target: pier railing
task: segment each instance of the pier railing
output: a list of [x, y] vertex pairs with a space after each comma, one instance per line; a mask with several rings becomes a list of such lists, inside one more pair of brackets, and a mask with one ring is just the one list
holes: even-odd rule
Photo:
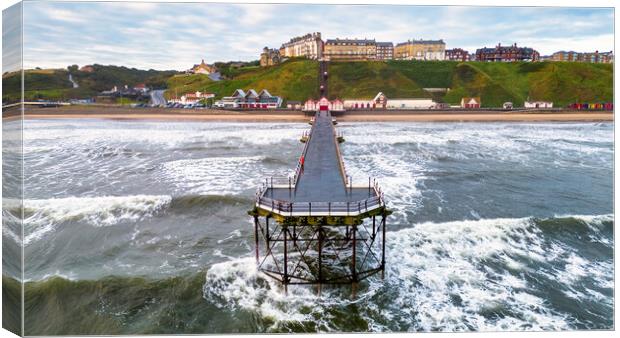
[[348, 184], [346, 189], [368, 189], [373, 196], [358, 201], [338, 202], [293, 202], [275, 199], [265, 196], [268, 189], [277, 188], [284, 188], [288, 185], [272, 184], [270, 180], [265, 181], [258, 190], [256, 196], [256, 206], [262, 209], [285, 216], [355, 216], [380, 208], [385, 207], [385, 203], [382, 190], [376, 181], [369, 178], [369, 185], [356, 185]]
[[[302, 169], [302, 165], [300, 160], [298, 159], [296, 168], [295, 169], [293, 177], [293, 186], [295, 186], [301, 174]], [[306, 157], [306, 155], [309, 143], [312, 136], [312, 131], [305, 133], [301, 136], [306, 138], [306, 140], [304, 143], [304, 145], [301, 156]]]
[[[257, 198], [263, 194], [268, 188], [285, 188], [294, 189], [301, 175], [302, 170], [301, 161], [297, 160], [297, 165], [292, 176], [271, 176], [265, 179], [262, 183], [257, 190], [256, 194]], [[306, 137], [306, 141], [303, 148], [301, 156], [306, 156], [308, 146], [311, 136], [312, 132], [304, 132], [301, 137]]]

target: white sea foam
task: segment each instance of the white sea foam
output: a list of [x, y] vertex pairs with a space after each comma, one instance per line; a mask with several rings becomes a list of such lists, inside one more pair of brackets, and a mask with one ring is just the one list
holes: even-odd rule
[[302, 287], [289, 287], [288, 295], [284, 293], [278, 282], [258, 272], [254, 258], [241, 258], [212, 265], [206, 275], [206, 282], [203, 289], [204, 297], [217, 306], [233, 310], [240, 309], [258, 312], [263, 318], [273, 322], [271, 329], [275, 329], [282, 321], [293, 322], [304, 322], [313, 320], [312, 314], [299, 312], [303, 306], [319, 299], [310, 289]]
[[282, 123], [278, 124], [248, 123], [241, 124], [233, 123], [211, 122], [207, 124], [185, 123], [187, 122], [177, 123], [171, 122], [164, 124], [156, 122], [144, 122], [139, 125], [108, 121], [104, 127], [97, 121], [82, 121], [75, 123], [68, 121], [29, 121], [23, 137], [25, 146], [40, 150], [46, 147], [50, 149], [60, 146], [87, 146], [101, 143], [110, 144], [110, 139], [122, 144], [138, 143], [157, 144], [165, 146], [175, 147], [189, 142], [206, 144], [217, 141], [223, 141], [230, 145], [238, 145], [239, 141], [249, 144], [263, 145], [274, 144], [287, 140], [295, 140], [307, 126], [300, 124], [292, 124]]
[[244, 190], [256, 188], [259, 184], [262, 177], [257, 175], [254, 169], [258, 163], [265, 158], [261, 156], [250, 156], [248, 157], [218, 157], [172, 161], [163, 164], [163, 179], [167, 180], [175, 185], [185, 193], [203, 194], [234, 195]]
[[76, 221], [96, 227], [113, 225], [123, 222], [135, 222], [153, 215], [171, 202], [171, 197], [166, 195], [135, 195], [132, 196], [73, 197], [38, 200], [24, 200], [24, 210], [29, 216], [24, 220], [25, 230], [24, 244], [27, 245], [41, 238], [46, 234], [54, 230], [61, 222]]
[[418, 185], [424, 177], [419, 175], [422, 170], [422, 166], [418, 163], [399, 156], [399, 154], [375, 154], [362, 156], [352, 155], [345, 155], [344, 158], [348, 174], [353, 177], [353, 183], [357, 185], [363, 185], [368, 183], [368, 176], [376, 180], [380, 187], [385, 193], [385, 197], [391, 207], [394, 211], [393, 217], [398, 221], [405, 220], [405, 214], [413, 212], [421, 206], [420, 201], [421, 194]]
[[[546, 153], [554, 155], [556, 165], [574, 165], [575, 153], [591, 156], [602, 155], [597, 157], [597, 162], [605, 163], [611, 159], [610, 155], [613, 150], [607, 145], [614, 140], [608, 127], [594, 128], [580, 124], [531, 124], [525, 123], [488, 125], [490, 124], [469, 123], [465, 125], [452, 123], [448, 124], [411, 124], [379, 123], [375, 125], [381, 133], [375, 137], [368, 137], [367, 126], [359, 124], [347, 124], [342, 126], [347, 142], [353, 145], [362, 145], [367, 148], [390, 147], [390, 153], [395, 144], [416, 144], [416, 156], [435, 158], [451, 158], [455, 160], [464, 160], [472, 156], [485, 156], [495, 157], [505, 161], [516, 161], [526, 166], [532, 160], [532, 155], [540, 148], [546, 149]], [[457, 151], [450, 144], [459, 144]]]
[[[575, 292], [573, 286], [574, 280], [560, 280], [558, 276], [571, 274], [577, 278], [587, 273], [598, 277], [602, 285], [613, 287], [613, 266], [604, 262], [588, 262], [558, 245], [551, 248], [532, 218], [514, 219], [488, 219], [439, 223], [422, 223], [407, 229], [388, 233], [387, 276], [385, 281], [376, 278], [369, 280], [369, 289], [352, 301], [325, 287], [321, 298], [313, 289], [305, 287], [289, 287], [289, 293], [286, 297], [279, 284], [258, 272], [253, 258], [237, 259], [214, 265], [208, 270], [204, 290], [205, 298], [223, 307], [255, 311], [262, 316], [275, 321], [272, 330], [289, 321], [312, 322], [331, 305], [343, 306], [354, 303], [358, 304], [359, 314], [373, 331], [455, 331], [538, 330], [558, 330], [569, 329], [572, 323], [568, 314], [560, 313], [534, 292], [522, 272], [537, 273], [529, 264], [566, 262], [566, 270], [553, 272], [549, 277], [564, 283], [567, 295], [579, 299], [592, 298], [596, 299], [607, 298], [598, 291]], [[339, 330], [326, 318], [317, 330]], [[386, 294], [390, 295], [388, 300], [376, 301]]]

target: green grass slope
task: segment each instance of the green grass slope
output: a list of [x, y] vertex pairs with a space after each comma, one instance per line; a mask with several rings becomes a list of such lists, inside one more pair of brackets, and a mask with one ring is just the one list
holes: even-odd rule
[[[133, 86], [140, 83], [145, 83], [150, 87], [160, 88], [165, 86], [168, 78], [178, 72], [174, 71], [140, 70], [133, 68], [114, 66], [107, 66], [95, 64], [93, 72], [83, 72], [78, 70], [76, 66], [70, 67], [74, 80], [79, 84], [79, 88], [74, 88], [69, 80], [69, 69], [33, 69], [24, 71], [24, 97], [26, 101], [41, 99], [54, 100], [66, 100], [74, 98], [85, 98], [95, 96], [101, 91], [110, 89], [114, 86], [121, 86], [125, 85]], [[2, 78], [3, 90], [3, 104], [16, 102], [20, 101], [21, 81], [21, 72], [4, 73]]]
[[312, 97], [318, 97], [318, 62], [304, 59], [293, 59], [276, 66], [255, 68], [251, 67], [238, 73], [231, 79], [219, 81], [212, 81], [205, 75], [197, 74], [172, 76], [167, 82], [168, 89], [165, 94], [166, 98], [171, 98], [175, 95], [179, 96], [187, 92], [204, 91], [215, 93], [216, 99], [230, 95], [237, 89], [247, 90], [252, 89], [259, 91], [266, 88], [271, 94], [280, 96], [287, 100], [297, 100], [302, 101]]
[[432, 97], [421, 88], [451, 88], [447, 94], [439, 96], [433, 94], [433, 99], [457, 105], [463, 96], [480, 96], [484, 107], [501, 107], [504, 102], [509, 101], [520, 107], [526, 99], [552, 101], [557, 108], [575, 102], [597, 102], [613, 100], [613, 64], [598, 64], [551, 62], [529, 63], [524, 62], [502, 63], [467, 62], [463, 63], [447, 61], [389, 61], [387, 62], [347, 62], [330, 64], [329, 93], [331, 98], [371, 98], [380, 91], [393, 98], [400, 97]]
[[[69, 94], [73, 94], [77, 91], [72, 88], [72, 84], [68, 79], [68, 71], [61, 69], [45, 69], [43, 70], [28, 70], [24, 72], [24, 95], [26, 100], [43, 99], [60, 99], [65, 97], [69, 97]], [[21, 72], [5, 73], [2, 79], [3, 89], [2, 100], [3, 104], [17, 102], [21, 99]]]
[[[611, 102], [613, 98], [613, 64], [598, 64], [555, 62], [529, 62], [501, 63], [433, 61], [393, 61], [383, 62], [330, 62], [328, 87], [330, 98], [353, 99], [372, 98], [379, 92], [383, 92], [390, 98], [431, 97], [438, 101], [458, 105], [462, 97], [480, 95], [483, 107], [501, 107], [504, 102], [511, 101], [519, 108], [526, 99], [552, 101], [556, 107], [562, 107], [574, 102]], [[189, 75], [171, 71], [140, 70], [126, 67], [94, 65], [95, 71], [91, 73], [82, 72], [71, 66], [73, 77], [81, 86], [76, 89], [72, 88], [66, 69], [30, 70], [25, 72], [25, 95], [27, 100], [38, 99], [66, 99], [92, 96], [113, 86], [132, 85], [143, 82], [153, 88], [168, 88], [165, 95], [169, 98], [189, 92], [204, 91], [215, 93], [217, 98], [230, 95], [237, 89], [267, 90], [288, 100], [302, 101], [319, 96], [318, 61], [303, 59], [292, 59], [277, 66], [261, 67], [251, 64], [245, 67], [230, 69], [226, 73], [227, 79], [220, 81], [212, 81], [205, 75], [197, 74]], [[20, 95], [20, 73], [3, 74], [3, 103], [16, 102]], [[451, 88], [447, 93], [428, 93], [422, 88]]]

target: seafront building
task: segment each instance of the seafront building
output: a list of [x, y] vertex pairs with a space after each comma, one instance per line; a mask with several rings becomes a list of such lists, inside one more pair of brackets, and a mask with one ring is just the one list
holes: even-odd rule
[[310, 99], [305, 102], [302, 109], [304, 111], [308, 111], [315, 112], [319, 110], [326, 110], [340, 112], [344, 111], [344, 105], [342, 101], [338, 99], [329, 100], [323, 96], [320, 100], [316, 100]]
[[244, 109], [274, 109], [279, 107], [282, 103], [282, 97], [271, 95], [265, 88], [258, 94], [254, 89], [250, 89], [246, 92], [241, 89], [237, 89], [231, 96], [225, 97], [215, 103], [214, 106], [219, 108]]
[[549, 57], [549, 61], [577, 62], [596, 63], [613, 63], [614, 60], [613, 51], [607, 52], [603, 52], [599, 53], [599, 51], [582, 53], [573, 51], [559, 51], [554, 53]]
[[322, 57], [324, 45], [320, 32], [314, 32], [301, 36], [292, 38], [281, 46], [278, 53], [283, 57], [287, 58], [294, 57], [305, 57], [305, 58], [318, 60]]
[[553, 106], [553, 102], [545, 101], [529, 101], [529, 100], [524, 102], [524, 107], [527, 108], [552, 108]]
[[377, 52], [376, 59], [379, 60], [392, 60], [394, 57], [393, 52], [394, 54], [394, 46], [392, 42], [376, 42], [376, 54]]
[[431, 99], [427, 98], [388, 98], [384, 93], [380, 92], [372, 99], [343, 99], [344, 109], [433, 109], [437, 108], [437, 103]]
[[497, 47], [491, 48], [484, 47], [476, 50], [476, 61], [493, 62], [508, 62], [523, 61], [534, 62], [540, 60], [540, 55], [538, 51], [528, 47], [518, 47], [516, 43], [509, 46], [502, 46], [498, 43]]
[[272, 66], [280, 63], [281, 62], [281, 58], [280, 51], [276, 49], [269, 49], [268, 47], [264, 47], [260, 57], [260, 65], [261, 67]]
[[377, 59], [377, 45], [375, 39], [329, 39], [325, 41], [323, 59], [327, 61], [373, 61]]
[[476, 109], [481, 107], [481, 102], [480, 97], [463, 97], [461, 100], [460, 106], [461, 108], [472, 109]]
[[185, 104], [194, 104], [199, 102], [202, 100], [204, 100], [215, 97], [215, 95], [216, 94], [197, 91], [196, 92], [183, 94], [180, 98], [176, 98], [169, 100], [169, 102]]
[[401, 60], [445, 60], [445, 42], [441, 39], [439, 40], [410, 40], [397, 44], [394, 49], [394, 59]]
[[452, 49], [446, 49], [445, 52], [445, 60], [454, 61], [462, 61], [462, 62], [471, 60], [470, 59], [470, 57], [469, 52], [460, 48], [456, 48]]

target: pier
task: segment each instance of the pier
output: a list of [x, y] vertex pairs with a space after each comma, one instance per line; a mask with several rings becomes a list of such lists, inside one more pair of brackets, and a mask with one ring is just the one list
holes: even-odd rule
[[254, 208], [249, 212], [254, 222], [256, 262], [259, 270], [285, 284], [344, 284], [355, 283], [372, 275], [385, 272], [385, 247], [386, 219], [390, 212], [386, 207], [382, 191], [377, 182], [372, 177], [357, 183], [347, 174], [339, 144], [344, 141], [344, 136], [336, 132], [335, 121], [326, 107], [321, 107], [310, 121], [312, 126], [309, 132], [304, 133], [301, 138], [304, 146], [294, 173], [287, 177], [267, 177], [257, 191]]

